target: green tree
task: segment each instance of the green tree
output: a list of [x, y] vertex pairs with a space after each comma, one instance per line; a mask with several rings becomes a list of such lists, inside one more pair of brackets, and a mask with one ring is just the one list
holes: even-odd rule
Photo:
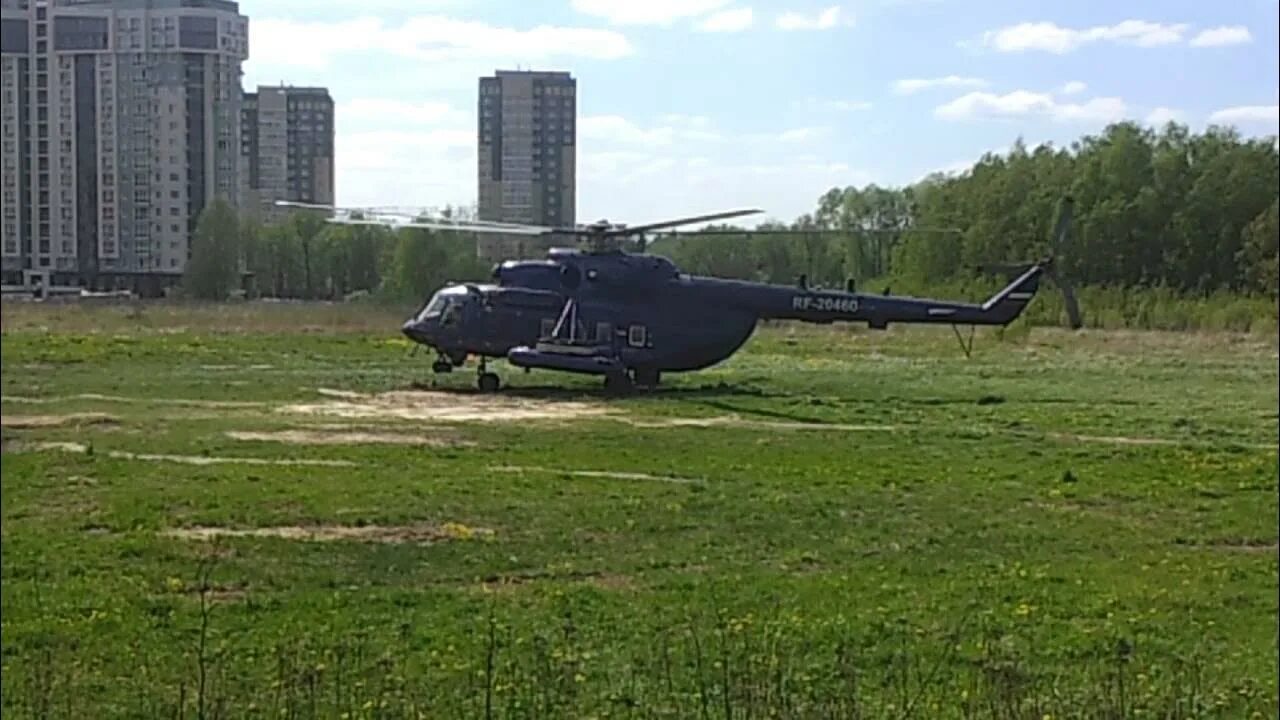
[[239, 286], [238, 279], [241, 266], [239, 221], [232, 206], [222, 198], [217, 198], [205, 208], [198, 218], [195, 235], [192, 240], [191, 257], [186, 266], [183, 281], [184, 289], [194, 297], [211, 300], [224, 300]]
[[315, 212], [304, 210], [291, 213], [288, 223], [297, 239], [301, 255], [303, 271], [303, 297], [310, 298], [315, 298], [314, 277], [316, 245], [321, 234], [325, 229], [326, 224], [322, 216]]
[[1280, 236], [1280, 199], [1276, 199], [1245, 228], [1240, 261], [1244, 269], [1246, 278], [1250, 287], [1255, 290], [1275, 297], [1279, 291], [1280, 255], [1278, 251], [1278, 236]]

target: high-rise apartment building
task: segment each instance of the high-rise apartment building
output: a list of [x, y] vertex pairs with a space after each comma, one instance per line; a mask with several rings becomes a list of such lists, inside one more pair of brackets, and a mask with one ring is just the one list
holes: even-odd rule
[[3, 44], [0, 55], [0, 140], [3, 144], [0, 211], [4, 283], [22, 283], [33, 273], [42, 275], [45, 283], [138, 288], [141, 282], [178, 278], [189, 257], [189, 242], [201, 211], [217, 196], [236, 204], [239, 198], [241, 65], [248, 55], [247, 19], [230, 0], [0, 0]]
[[273, 206], [274, 201], [283, 200], [332, 205], [335, 194], [334, 153], [334, 103], [327, 89], [314, 87], [260, 86], [255, 93], [245, 93], [242, 114], [242, 178], [246, 182], [242, 203], [244, 208], [258, 212], [263, 219], [276, 219], [284, 214]]
[[[498, 71], [493, 76], [480, 78], [478, 105], [478, 217], [482, 220], [525, 223], [554, 226], [573, 226], [576, 212], [576, 80], [567, 72], [525, 71]], [[530, 252], [529, 236], [485, 236], [479, 248], [481, 256], [499, 257]]]

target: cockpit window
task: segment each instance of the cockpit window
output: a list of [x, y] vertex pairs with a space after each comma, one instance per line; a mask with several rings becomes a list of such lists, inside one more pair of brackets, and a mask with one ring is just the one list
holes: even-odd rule
[[451, 298], [443, 293], [436, 293], [425, 307], [422, 313], [423, 317], [441, 314], [449, 303]]
[[461, 299], [450, 298], [443, 311], [441, 317], [441, 325], [454, 325], [459, 319], [461, 312]]
[[467, 300], [466, 288], [458, 286], [445, 288], [437, 292], [430, 300], [419, 314], [419, 320], [424, 320], [439, 316], [444, 324], [450, 324], [456, 321], [463, 305]]

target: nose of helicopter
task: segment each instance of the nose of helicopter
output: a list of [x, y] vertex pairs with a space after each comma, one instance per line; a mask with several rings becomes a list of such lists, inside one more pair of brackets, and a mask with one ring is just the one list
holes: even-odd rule
[[416, 318], [411, 318], [402, 325], [402, 333], [412, 341], [425, 345], [432, 345], [433, 333], [429, 321], [419, 320]]

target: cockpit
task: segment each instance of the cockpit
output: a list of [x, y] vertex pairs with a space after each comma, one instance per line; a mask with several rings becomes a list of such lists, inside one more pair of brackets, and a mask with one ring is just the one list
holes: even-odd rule
[[418, 315], [417, 320], [422, 323], [431, 320], [438, 320], [441, 326], [455, 325], [461, 316], [462, 310], [468, 299], [468, 292], [465, 286], [458, 285], [444, 288], [438, 291], [423, 308]]

